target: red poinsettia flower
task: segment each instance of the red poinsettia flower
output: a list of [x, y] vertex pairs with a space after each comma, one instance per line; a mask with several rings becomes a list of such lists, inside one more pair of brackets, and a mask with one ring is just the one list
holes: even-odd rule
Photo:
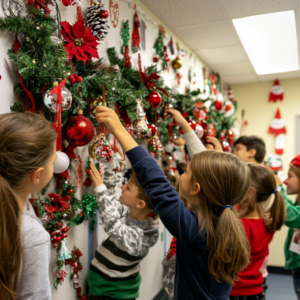
[[99, 58], [97, 47], [99, 40], [95, 36], [91, 34], [92, 26], [86, 30], [83, 19], [79, 19], [75, 24], [71, 26], [68, 22], [65, 21], [61, 22], [62, 30], [61, 28], [60, 32], [66, 41], [64, 45], [69, 55], [69, 59], [73, 59], [72, 58], [74, 54], [78, 60], [82, 60], [85, 64], [87, 59], [91, 61], [93, 57]]
[[151, 89], [153, 88], [159, 90], [165, 94], [167, 96], [169, 96], [167, 92], [162, 88], [154, 86], [156, 85], [156, 79], [157, 81], [160, 77], [157, 73], [153, 73], [148, 76], [143, 72], [139, 72], [141, 79], [144, 85], [147, 89]]

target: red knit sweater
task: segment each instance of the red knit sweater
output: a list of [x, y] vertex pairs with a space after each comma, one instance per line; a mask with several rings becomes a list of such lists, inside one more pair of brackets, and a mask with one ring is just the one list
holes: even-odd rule
[[235, 281], [230, 295], [235, 296], [242, 296], [255, 295], [259, 294], [263, 292], [262, 283], [263, 283], [263, 279], [262, 275], [259, 271], [262, 264], [265, 258], [269, 254], [268, 243], [272, 240], [274, 233], [268, 232], [265, 223], [265, 219], [240, 219], [245, 229], [250, 245], [251, 254], [250, 263], [246, 268], [238, 273], [239, 280]]

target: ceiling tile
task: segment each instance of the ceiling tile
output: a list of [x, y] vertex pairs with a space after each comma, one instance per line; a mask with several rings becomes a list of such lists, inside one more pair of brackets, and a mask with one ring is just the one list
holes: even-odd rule
[[232, 30], [231, 26], [229, 26], [227, 22], [218, 22], [206, 24], [198, 25], [192, 27], [174, 29], [174, 33], [180, 38], [194, 50], [204, 48], [209, 48], [213, 47], [226, 46], [238, 43], [236, 36]]
[[240, 62], [236, 63], [232, 63], [216, 65], [210, 65], [210, 67], [215, 71], [213, 72], [218, 72], [221, 76], [230, 75], [248, 74], [255, 73], [254, 70], [250, 64], [251, 63], [245, 62]]
[[261, 81], [266, 81], [273, 80], [277, 78], [278, 79], [282, 79], [299, 78], [300, 76], [300, 70], [296, 71], [288, 72], [272, 74], [262, 75], [258, 75], [258, 79]]
[[239, 18], [253, 15], [262, 14], [280, 11], [288, 10], [296, 8], [298, 4], [299, 5], [297, 0], [242, 0], [244, 1], [238, 0], [219, 0], [223, 2], [223, 6], [227, 12], [228, 18]]
[[212, 48], [202, 49], [195, 51], [203, 61], [210, 65], [222, 64], [236, 62], [240, 62], [245, 60], [246, 56], [241, 46], [230, 46], [226, 47]]
[[142, 3], [146, 5], [149, 9], [169, 27], [172, 29], [180, 27], [213, 22], [225, 19], [222, 12], [217, 1], [205, 0], [191, 0], [187, 1], [177, 0], [141, 0]]
[[222, 78], [226, 83], [231, 84], [238, 84], [245, 83], [256, 82], [258, 81], [256, 75], [254, 74], [247, 74], [243, 75], [233, 75], [223, 76]]

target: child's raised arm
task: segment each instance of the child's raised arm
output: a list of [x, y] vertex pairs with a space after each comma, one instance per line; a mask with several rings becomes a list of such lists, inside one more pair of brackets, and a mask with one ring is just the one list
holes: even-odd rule
[[162, 221], [173, 236], [174, 236], [181, 242], [186, 244], [191, 243], [198, 234], [198, 219], [196, 215], [185, 207], [178, 194], [167, 179], [161, 168], [160, 168], [155, 159], [151, 157], [145, 149], [137, 144], [123, 126], [115, 112], [106, 107], [101, 106], [97, 108], [97, 114], [96, 118], [99, 123], [105, 123], [109, 131], [116, 137], [131, 163], [137, 178], [142, 187], [146, 192], [149, 197], [152, 204], [159, 214]]

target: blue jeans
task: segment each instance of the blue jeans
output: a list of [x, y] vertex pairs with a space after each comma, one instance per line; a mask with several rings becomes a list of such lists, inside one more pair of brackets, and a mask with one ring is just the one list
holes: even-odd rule
[[298, 298], [298, 300], [300, 300], [300, 269], [292, 269], [293, 280], [294, 282], [294, 287], [296, 294]]
[[262, 292], [262, 294], [247, 296], [230, 296], [230, 300], [265, 300], [265, 298], [263, 294]]

